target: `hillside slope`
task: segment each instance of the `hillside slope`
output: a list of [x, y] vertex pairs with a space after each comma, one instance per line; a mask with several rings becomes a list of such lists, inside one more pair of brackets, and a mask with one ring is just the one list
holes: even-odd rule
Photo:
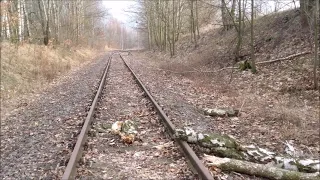
[[[264, 61], [288, 56], [299, 52], [310, 51], [313, 42], [310, 34], [308, 30], [302, 30], [300, 23], [300, 13], [297, 9], [283, 12], [271, 14], [258, 18], [255, 22], [254, 28], [255, 38], [255, 54], [257, 57], [257, 61]], [[234, 60], [234, 50], [236, 47], [237, 39], [236, 30], [224, 31], [221, 29], [213, 29], [204, 33], [200, 34], [200, 38], [198, 42], [198, 46], [196, 49], [193, 43], [190, 42], [190, 36], [184, 36], [177, 44], [177, 55], [173, 60], [192, 67], [196, 66], [199, 67], [202, 65], [208, 68], [208, 64], [214, 64], [215, 67], [223, 67], [227, 65], [232, 65]], [[250, 59], [250, 26], [249, 22], [246, 22], [244, 33], [242, 49], [240, 54], [241, 60]], [[170, 55], [166, 55], [166, 60]]]
[[[171, 59], [167, 55], [151, 53], [147, 53], [147, 56], [140, 55], [140, 59], [144, 59], [141, 64], [145, 64], [146, 68], [154, 72], [163, 71], [164, 76], [170, 83], [164, 86], [178, 88], [187, 95], [186, 100], [198, 109], [220, 107], [234, 107], [241, 110], [241, 116], [237, 119], [222, 118], [214, 119], [212, 125], [214, 130], [220, 133], [232, 135], [246, 144], [257, 144], [275, 151], [282, 153], [285, 141], [292, 140], [295, 147], [303, 150], [306, 156], [319, 153], [319, 130], [319, 92], [313, 89], [313, 54], [311, 53], [284, 61], [257, 65], [258, 73], [254, 74], [248, 71], [244, 71], [228, 69], [222, 69], [234, 65], [234, 57], [233, 52], [237, 42], [235, 31], [224, 32], [220, 28], [201, 35], [197, 49], [190, 41], [190, 37], [185, 37], [179, 42], [177, 56]], [[293, 10], [261, 17], [255, 21], [255, 51], [257, 62], [275, 59], [306, 51], [312, 52], [310, 38], [310, 33], [301, 30], [300, 23], [299, 11]], [[249, 25], [247, 25], [241, 55], [243, 60], [250, 58], [249, 40], [250, 36]], [[160, 77], [157, 81], [164, 82]]]
[[97, 50], [88, 48], [74, 48], [70, 49], [65, 47], [58, 47], [54, 48], [49, 46], [45, 46], [25, 43], [20, 45], [4, 42], [0, 44], [1, 48], [1, 92], [1, 116], [5, 114], [6, 112], [26, 104], [23, 99], [27, 99], [31, 100], [33, 95], [40, 92], [54, 84], [61, 78], [65, 77], [69, 73], [91, 62], [101, 53]]

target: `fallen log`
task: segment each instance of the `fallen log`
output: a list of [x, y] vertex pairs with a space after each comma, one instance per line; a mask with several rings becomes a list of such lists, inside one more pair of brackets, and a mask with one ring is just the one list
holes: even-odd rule
[[[290, 55], [286, 57], [280, 58], [275, 59], [266, 61], [258, 62], [256, 62], [256, 65], [270, 63], [272, 63], [280, 61], [289, 60], [293, 58], [308, 54], [312, 53], [310, 51], [306, 51], [304, 52], [303, 52], [295, 54]], [[239, 67], [240, 71], [241, 70], [251, 69], [251, 64], [245, 60], [244, 61], [240, 61], [237, 63]]]
[[319, 173], [305, 173], [294, 171], [287, 170], [279, 168], [272, 166], [268, 166], [263, 164], [259, 164], [246, 161], [239, 160], [227, 158], [222, 158], [214, 156], [205, 155], [203, 159], [207, 161], [207, 165], [217, 167], [224, 171], [232, 171], [250, 175], [258, 176], [267, 178], [271, 179], [282, 180], [319, 180], [320, 178]]
[[277, 167], [289, 170], [312, 173], [320, 171], [320, 160], [316, 159], [308, 159], [296, 157], [279, 155], [279, 154], [270, 151], [253, 145], [247, 146], [241, 145], [234, 139], [226, 135], [197, 133], [191, 128], [186, 127], [183, 129], [176, 129], [175, 138], [177, 138], [197, 145], [203, 148], [205, 148], [205, 152], [221, 157], [225, 157], [232, 158], [240, 160], [244, 160], [257, 163], [266, 164], [271, 164]]
[[204, 109], [204, 114], [207, 115], [213, 116], [226, 117], [224, 116], [232, 117], [237, 116], [239, 114], [239, 110], [237, 110], [230, 108], [215, 108], [213, 109], [207, 108]]
[[[167, 69], [157, 68], [147, 67], [147, 68], [160, 71], [164, 71], [176, 74], [180, 74], [195, 73], [213, 73], [222, 72], [220, 71], [231, 69], [231, 70], [235, 69], [239, 69], [240, 64], [245, 62], [243, 61], [239, 61], [237, 64], [239, 65], [234, 67], [233, 66], [221, 68], [221, 69], [210, 71], [197, 70], [183, 71], [174, 71]], [[270, 63], [276, 62], [278, 61], [289, 60], [296, 57], [312, 53], [310, 51], [306, 51], [304, 52], [303, 52], [287, 56], [288, 57], [279, 58], [271, 60], [259, 62], [256, 62], [256, 65]], [[240, 68], [241, 70], [241, 67]]]
[[299, 53], [291, 55], [290, 55], [286, 57], [276, 59], [267, 61], [258, 62], [255, 64], [260, 64], [271, 63], [279, 61], [288, 60], [289, 60], [296, 57], [312, 53], [310, 51], [306, 51], [304, 52]]

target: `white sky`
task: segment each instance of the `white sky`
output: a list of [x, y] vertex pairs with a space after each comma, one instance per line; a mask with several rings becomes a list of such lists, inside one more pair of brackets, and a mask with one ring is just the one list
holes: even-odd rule
[[110, 13], [113, 17], [126, 24], [129, 23], [130, 19], [130, 16], [124, 11], [127, 10], [131, 7], [136, 4], [136, 2], [132, 0], [131, 1], [125, 0], [104, 0], [103, 3], [109, 10]]
[[[128, 10], [133, 7], [137, 3], [133, 0], [103, 0], [103, 4], [108, 8], [111, 15], [123, 23], [127, 25], [132, 25], [129, 13], [126, 13], [125, 10]], [[275, 4], [273, 0], [259, 0], [264, 3], [264, 7], [262, 10], [264, 14], [267, 14], [273, 12], [275, 8]], [[284, 10], [295, 7], [294, 6], [292, 2], [294, 2], [291, 0], [280, 0], [277, 6], [277, 9], [281, 11]], [[299, 2], [297, 0], [296, 5], [299, 6]]]

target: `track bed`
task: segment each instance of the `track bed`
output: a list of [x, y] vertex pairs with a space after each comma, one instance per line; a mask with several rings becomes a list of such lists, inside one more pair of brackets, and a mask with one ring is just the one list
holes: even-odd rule
[[[111, 64], [105, 87], [103, 91], [101, 99], [97, 107], [96, 116], [87, 143], [88, 145], [81, 161], [81, 165], [77, 170], [77, 177], [81, 179], [196, 179], [189, 169], [185, 159], [181, 154], [176, 145], [170, 138], [165, 135], [165, 128], [160, 124], [158, 116], [154, 110], [148, 99], [144, 98], [144, 93], [136, 83], [133, 77], [120, 58], [114, 54]], [[133, 144], [129, 145], [122, 143], [118, 135], [113, 134], [107, 130], [104, 131], [102, 127], [111, 127], [112, 123], [119, 120], [132, 120], [137, 124], [139, 137]]]

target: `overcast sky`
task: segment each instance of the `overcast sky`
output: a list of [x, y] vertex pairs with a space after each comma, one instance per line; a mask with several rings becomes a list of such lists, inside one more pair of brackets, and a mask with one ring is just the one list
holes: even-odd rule
[[[130, 19], [132, 21], [129, 14], [124, 11], [127, 10], [135, 6], [136, 2], [132, 0], [104, 0], [103, 3], [109, 10], [110, 14], [115, 18], [127, 25], [132, 26], [134, 26], [134, 23], [130, 23]], [[273, 0], [259, 0], [266, 3], [264, 3], [263, 13], [266, 14], [273, 12], [275, 8], [275, 4]], [[289, 9], [294, 7], [293, 1], [291, 0], [280, 0], [278, 4], [278, 11]], [[299, 3], [297, 0], [296, 4], [298, 7]]]
[[103, 4], [108, 8], [110, 13], [113, 17], [126, 24], [128, 24], [130, 21], [130, 16], [124, 11], [128, 9], [136, 4], [136, 2], [131, 0], [132, 1], [122, 0], [104, 0]]

